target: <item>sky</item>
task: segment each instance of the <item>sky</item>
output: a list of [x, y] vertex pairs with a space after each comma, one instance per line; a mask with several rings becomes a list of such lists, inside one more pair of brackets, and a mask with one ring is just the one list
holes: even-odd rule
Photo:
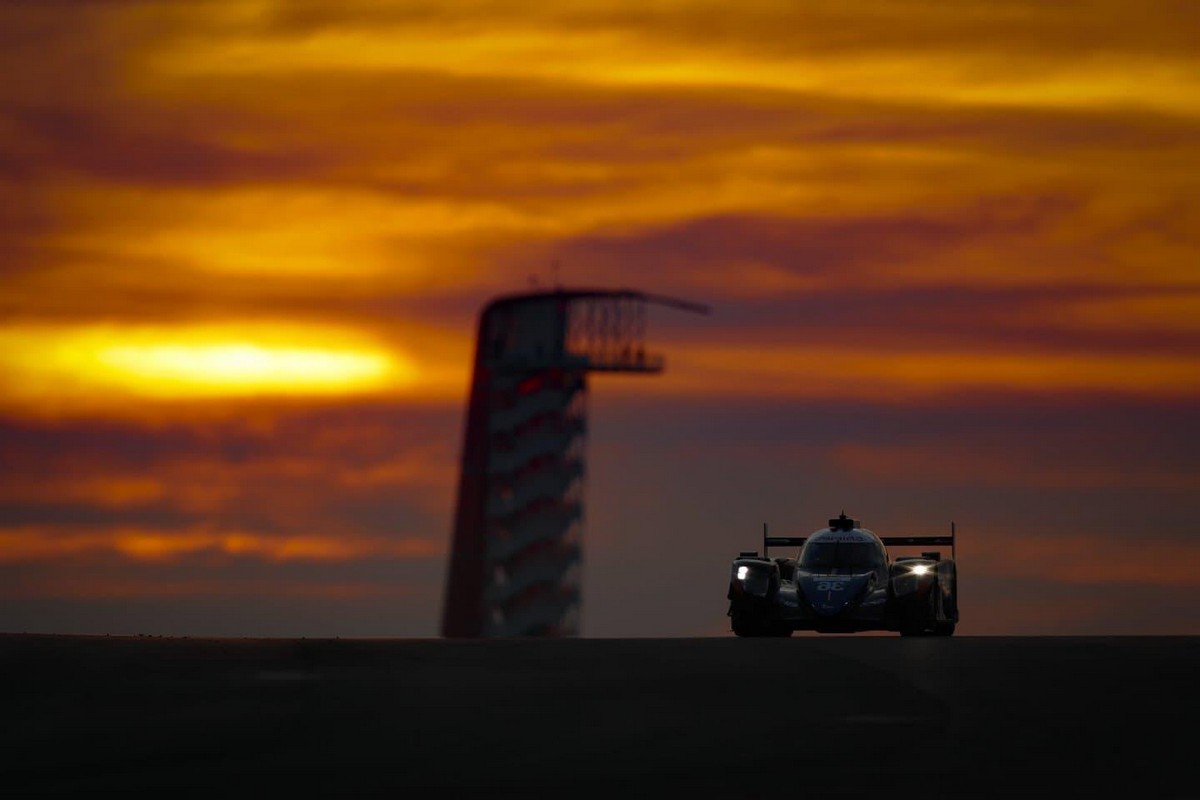
[[776, 535], [806, 535], [843, 509], [880, 535], [942, 533], [957, 522], [962, 634], [1200, 634], [1200, 204], [1200, 7], [1190, 2], [698, 2], [180, 2], [12, 0], [0, 10], [0, 631], [255, 636], [434, 636], [438, 632], [476, 315], [492, 296], [554, 286], [640, 289], [711, 305], [709, 317], [652, 309], [648, 341], [667, 358], [662, 376], [593, 376], [589, 401], [582, 633], [591, 637], [728, 635], [725, 592], [730, 557], [757, 544], [764, 521]]

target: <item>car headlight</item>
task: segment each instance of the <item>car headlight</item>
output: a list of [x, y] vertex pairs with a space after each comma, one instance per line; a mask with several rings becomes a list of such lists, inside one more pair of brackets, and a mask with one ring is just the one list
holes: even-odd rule
[[754, 565], [738, 564], [734, 573], [737, 582], [746, 594], [763, 597], [769, 593], [772, 577], [772, 572], [768, 565], [758, 566]]
[[911, 572], [916, 575], [919, 576], [925, 575], [931, 571], [931, 568], [927, 565], [923, 564], [919, 564], [911, 567]]

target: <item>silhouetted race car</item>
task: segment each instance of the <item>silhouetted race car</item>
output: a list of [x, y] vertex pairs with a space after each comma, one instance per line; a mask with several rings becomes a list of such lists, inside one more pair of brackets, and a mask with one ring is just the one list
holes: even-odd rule
[[[739, 636], [789, 636], [797, 630], [839, 633], [877, 630], [898, 632], [902, 635], [953, 635], [958, 620], [957, 583], [954, 556], [955, 534], [953, 522], [949, 536], [905, 536], [880, 538], [843, 513], [828, 526], [806, 537], [768, 537], [764, 524], [763, 553], [743, 552], [733, 561], [728, 596], [732, 631]], [[950, 546], [952, 557], [943, 559], [938, 551], [926, 551], [917, 556], [889, 557], [886, 547], [926, 546]], [[769, 558], [768, 549], [773, 546], [802, 546], [797, 558]]]

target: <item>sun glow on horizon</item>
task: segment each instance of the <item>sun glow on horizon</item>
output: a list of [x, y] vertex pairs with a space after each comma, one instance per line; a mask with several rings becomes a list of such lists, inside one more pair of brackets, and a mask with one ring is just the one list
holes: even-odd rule
[[96, 363], [113, 373], [135, 381], [154, 394], [184, 389], [207, 392], [282, 390], [293, 391], [334, 391], [378, 383], [393, 367], [387, 354], [308, 348], [271, 347], [248, 342], [220, 342], [208, 344], [118, 345], [96, 352]]
[[306, 328], [298, 326], [228, 325], [223, 326], [16, 328], [0, 332], [4, 365], [11, 378], [6, 393], [11, 396], [103, 396], [106, 392], [158, 399], [285, 395], [335, 395], [354, 394], [408, 386], [418, 378], [418, 367], [407, 357], [341, 329]]

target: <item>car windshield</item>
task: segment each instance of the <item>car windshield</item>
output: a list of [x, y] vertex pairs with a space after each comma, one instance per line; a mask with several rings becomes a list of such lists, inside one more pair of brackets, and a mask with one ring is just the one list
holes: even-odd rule
[[833, 541], [829, 542], [810, 542], [803, 549], [798, 567], [810, 571], [832, 573], [859, 573], [871, 571], [883, 565], [879, 547], [873, 542], [860, 542]]

